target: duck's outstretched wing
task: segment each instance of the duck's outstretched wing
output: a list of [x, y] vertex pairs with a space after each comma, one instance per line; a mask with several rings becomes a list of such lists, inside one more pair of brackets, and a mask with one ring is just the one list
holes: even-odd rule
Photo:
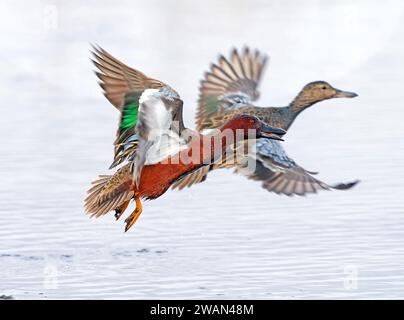
[[87, 192], [88, 195], [85, 200], [85, 211], [92, 217], [98, 217], [105, 214], [111, 210], [115, 210], [122, 206], [126, 202], [130, 201], [134, 194], [131, 187], [133, 182], [132, 173], [132, 164], [129, 163], [121, 168], [113, 175], [105, 175], [99, 176], [99, 179], [93, 182], [91, 187]]
[[134, 175], [136, 184], [139, 184], [142, 167], [146, 164], [155, 164], [173, 155], [177, 154], [188, 147], [187, 142], [180, 136], [184, 127], [182, 120], [182, 116], [183, 102], [176, 93], [167, 88], [159, 89], [148, 89], [144, 91], [140, 98], [139, 116], [135, 129], [138, 135], [139, 142], [138, 147], [134, 161]]
[[139, 99], [144, 90], [149, 89], [158, 89], [166, 87], [175, 92], [172, 88], [160, 81], [149, 77], [143, 73], [124, 64], [100, 47], [93, 47], [94, 64], [97, 68], [96, 74], [100, 80], [100, 85], [103, 90], [106, 97], [121, 113], [120, 121], [117, 133], [117, 137], [114, 143], [114, 159], [110, 167], [112, 169], [126, 160], [133, 160], [138, 143], [138, 136], [135, 131], [139, 110]]
[[209, 171], [221, 168], [235, 168], [235, 172], [239, 173], [250, 179], [258, 181], [262, 181], [262, 186], [269, 191], [279, 194], [284, 194], [289, 196], [296, 195], [303, 195], [311, 193], [315, 193], [319, 190], [331, 190], [329, 189], [344, 190], [349, 189], [356, 185], [359, 181], [355, 181], [346, 183], [339, 183], [332, 185], [326, 183], [313, 177], [318, 172], [311, 172], [304, 169], [288, 156], [280, 143], [274, 140], [261, 138], [255, 141], [256, 143], [245, 144], [234, 150], [234, 153], [228, 153], [227, 158], [220, 162], [209, 166], [205, 166], [197, 170], [175, 182], [172, 186], [173, 189], [182, 189], [204, 181]]
[[206, 72], [204, 78], [201, 82], [196, 121], [197, 131], [207, 128], [203, 123], [205, 119], [225, 110], [236, 108], [248, 105], [259, 97], [258, 87], [268, 58], [257, 50], [253, 51], [246, 47], [240, 52], [233, 48], [229, 60], [220, 55], [217, 64], [212, 64], [209, 72]]
[[[163, 97], [162, 100], [166, 101], [168, 108], [164, 109], [158, 108], [158, 104], [144, 104], [143, 112], [141, 109], [140, 95], [136, 93], [129, 93], [125, 98], [124, 106], [121, 114], [117, 137], [114, 143], [115, 149], [115, 155], [114, 160], [110, 167], [110, 169], [120, 164], [126, 160], [132, 161], [135, 157], [138, 146], [140, 133], [139, 128], [147, 129], [145, 128], [163, 130], [160, 126], [164, 124], [164, 121], [170, 121], [170, 129], [178, 135], [184, 130], [183, 115], [183, 102], [179, 97], [172, 101]], [[178, 95], [166, 87], [159, 90], [165, 90]], [[143, 124], [137, 125], [143, 121]], [[151, 89], [156, 91], [159, 89]]]
[[[311, 193], [317, 193], [318, 190], [331, 190], [329, 189], [344, 190], [349, 189], [356, 185], [359, 181], [355, 181], [346, 183], [339, 183], [331, 185], [314, 178], [309, 172], [300, 166], [292, 159], [287, 155], [281, 144], [277, 141], [266, 139], [258, 139], [256, 145], [251, 148], [247, 156], [237, 166], [236, 171], [246, 176], [250, 179], [258, 181], [262, 181], [262, 186], [269, 191], [279, 194], [284, 194], [289, 196], [296, 195], [302, 196]], [[252, 161], [253, 166], [249, 170], [248, 165], [248, 161]]]
[[100, 47], [94, 47], [92, 52], [94, 57], [93, 63], [97, 67], [98, 71], [95, 72], [100, 81], [99, 83], [104, 92], [105, 97], [121, 112], [124, 105], [125, 96], [130, 93], [134, 93], [141, 94], [145, 89], [152, 88], [161, 88], [167, 86], [167, 85], [160, 81], [147, 76], [141, 72], [126, 65], [114, 57], [105, 50]]

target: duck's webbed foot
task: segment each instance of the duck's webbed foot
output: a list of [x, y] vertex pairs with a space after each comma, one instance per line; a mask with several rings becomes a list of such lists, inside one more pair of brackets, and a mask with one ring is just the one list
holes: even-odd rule
[[134, 197], [136, 204], [136, 208], [131, 214], [128, 218], [125, 219], [126, 224], [125, 228], [125, 232], [126, 232], [132, 227], [139, 217], [142, 212], [142, 206], [139, 195], [137, 194], [136, 193]]
[[117, 208], [115, 209], [115, 213], [114, 215], [117, 221], [120, 218], [123, 213], [127, 208], [130, 202], [130, 199], [126, 201], [121, 205]]

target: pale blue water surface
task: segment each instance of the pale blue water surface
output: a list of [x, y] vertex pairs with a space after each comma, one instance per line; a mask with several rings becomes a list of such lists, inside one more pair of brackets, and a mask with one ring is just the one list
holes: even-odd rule
[[[257, 1], [105, 1], [3, 1], [0, 5], [1, 50], [0, 55], [0, 143], [0, 294], [12, 295], [16, 299], [54, 298], [80, 299], [209, 298], [402, 298], [404, 290], [404, 85], [404, 5], [402, 1]], [[125, 235], [123, 221], [115, 222], [112, 214], [92, 221], [83, 213], [82, 202], [90, 182], [99, 174], [108, 173], [118, 114], [102, 95], [89, 59], [89, 42], [97, 43], [128, 64], [170, 84], [180, 92], [183, 99], [186, 124], [193, 128], [199, 81], [219, 52], [227, 54], [232, 46], [250, 45], [268, 53], [272, 57], [262, 83], [260, 105], [286, 105], [306, 82], [323, 79], [339, 88], [357, 92], [358, 98], [323, 102], [302, 113], [287, 135], [285, 145], [290, 156], [307, 169], [320, 171], [320, 177], [327, 182], [362, 180], [355, 189], [344, 192], [327, 192], [302, 198], [287, 198], [268, 193], [259, 184], [227, 171], [213, 172], [205, 183], [181, 192], [170, 191], [160, 198], [144, 204], [144, 212], [134, 228]]]

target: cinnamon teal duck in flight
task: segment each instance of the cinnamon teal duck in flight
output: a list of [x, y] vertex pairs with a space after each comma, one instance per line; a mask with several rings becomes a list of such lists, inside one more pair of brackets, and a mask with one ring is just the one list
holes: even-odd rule
[[[173, 183], [203, 166], [209, 165], [220, 159], [227, 149], [250, 138], [252, 129], [255, 134], [254, 138], [279, 139], [286, 131], [269, 126], [254, 116], [246, 115], [238, 115], [228, 120], [215, 135], [202, 136], [198, 132], [184, 128], [182, 116], [183, 102], [175, 90], [161, 82], [150, 78], [137, 70], [124, 66], [102, 49], [96, 48], [95, 55], [97, 59], [96, 64], [100, 71], [98, 75], [107, 97], [121, 112], [118, 134], [115, 143], [115, 159], [112, 167], [123, 164], [113, 175], [102, 175], [92, 185], [85, 200], [85, 211], [92, 216], [99, 217], [114, 209], [117, 220], [127, 208], [131, 200], [135, 199], [136, 207], [126, 220], [125, 232], [135, 223], [142, 211], [141, 199], [154, 199], [163, 195]], [[229, 131], [232, 139], [228, 139]], [[220, 140], [219, 144], [214, 142]]]
[[[250, 130], [254, 130], [256, 138], [281, 139], [280, 136], [286, 132], [282, 129], [270, 127], [256, 117], [247, 115], [239, 115], [227, 122], [216, 135], [203, 137], [194, 131], [188, 132], [186, 136], [192, 138], [187, 141], [183, 137], [183, 132], [172, 128], [174, 115], [182, 110], [182, 101], [177, 94], [166, 87], [161, 89], [146, 89], [139, 99], [138, 118], [135, 125], [138, 138], [138, 143], [133, 161], [129, 161], [112, 175], [102, 175], [92, 185], [85, 200], [85, 207], [88, 214], [97, 217], [101, 216], [112, 210], [116, 212], [115, 216], [118, 219], [128, 206], [131, 200], [135, 199], [136, 207], [126, 220], [125, 232], [135, 223], [142, 211], [141, 199], [156, 199], [165, 193], [172, 183], [203, 166], [213, 163], [230, 147], [229, 140], [236, 144], [250, 138]], [[228, 139], [229, 129], [234, 139]], [[222, 142], [217, 144], [217, 139]]]
[[[221, 126], [229, 118], [241, 114], [247, 114], [256, 116], [267, 124], [288, 130], [296, 118], [302, 111], [323, 100], [337, 98], [350, 98], [357, 97], [356, 93], [340, 90], [333, 87], [325, 81], [316, 81], [306, 84], [289, 105], [282, 107], [260, 107], [253, 104], [259, 97], [258, 89], [267, 61], [267, 57], [258, 51], [253, 51], [246, 47], [241, 53], [234, 48], [229, 59], [220, 56], [217, 63], [211, 65], [210, 71], [205, 73], [204, 78], [201, 82], [196, 121], [197, 129], [200, 131]], [[312, 176], [314, 172], [307, 171], [298, 165], [288, 156], [279, 142], [259, 139], [255, 145], [250, 144], [250, 148], [244, 152], [245, 156], [237, 163], [225, 160], [209, 167], [204, 167], [174, 184], [173, 188], [183, 188], [204, 181], [208, 172], [213, 169], [235, 167], [237, 173], [251, 161], [255, 162], [255, 170], [243, 171], [250, 179], [261, 181], [264, 188], [278, 194], [295, 195], [304, 195], [308, 193], [314, 193], [321, 189], [348, 189], [354, 186], [358, 181], [337, 184], [332, 186], [319, 181]]]

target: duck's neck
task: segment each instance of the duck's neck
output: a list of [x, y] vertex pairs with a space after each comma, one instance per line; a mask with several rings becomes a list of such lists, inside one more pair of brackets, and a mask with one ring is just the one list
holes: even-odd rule
[[313, 97], [307, 94], [306, 93], [306, 92], [302, 90], [294, 99], [289, 105], [288, 107], [291, 111], [297, 115], [298, 114], [307, 108], [318, 102], [318, 100], [313, 99]]
[[277, 108], [277, 113], [279, 117], [278, 122], [275, 126], [280, 127], [285, 130], [288, 130], [296, 118], [301, 112], [314, 104], [319, 101], [313, 101], [313, 99], [305, 96], [303, 92], [300, 92], [295, 98], [288, 106], [284, 107]]

